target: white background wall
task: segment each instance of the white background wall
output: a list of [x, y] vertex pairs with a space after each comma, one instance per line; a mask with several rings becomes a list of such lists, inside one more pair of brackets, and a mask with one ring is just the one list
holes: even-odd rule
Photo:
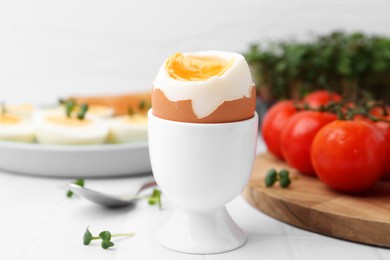
[[251, 42], [293, 38], [306, 40], [311, 33], [317, 34], [329, 32], [336, 29], [390, 35], [390, 1], [386, 0], [240, 0], [236, 1], [220, 0], [154, 0], [39, 0], [31, 1], [9, 0], [0, 0], [0, 99], [9, 102], [54, 102], [58, 96], [62, 96], [72, 93], [110, 93], [150, 89], [155, 74], [165, 58], [178, 51], [187, 51], [217, 49], [244, 52]]

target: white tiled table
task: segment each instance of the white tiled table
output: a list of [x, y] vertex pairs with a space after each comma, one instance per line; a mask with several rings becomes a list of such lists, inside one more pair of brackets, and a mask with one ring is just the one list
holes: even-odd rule
[[[291, 259], [301, 260], [322, 259], [368, 259], [372, 260], [390, 259], [390, 251], [386, 249], [353, 243], [316, 234], [301, 230], [273, 219], [254, 209], [241, 197], [235, 198], [227, 207], [231, 215], [247, 234], [249, 238], [248, 242], [240, 249], [227, 253], [212, 255], [189, 255], [171, 251], [160, 246], [154, 241], [153, 234], [159, 226], [172, 212], [174, 207], [165, 197], [163, 203], [163, 210], [159, 211], [156, 207], [152, 207], [141, 201], [134, 210], [124, 209], [112, 210], [99, 207], [81, 199], [67, 199], [61, 185], [69, 180], [32, 177], [0, 172], [0, 256], [0, 260], [32, 259], [36, 260], [54, 259], [58, 260], [67, 259], [71, 260], [80, 259], [170, 259]], [[93, 234], [107, 229], [113, 232], [135, 232], [137, 236], [116, 241], [116, 246], [109, 250], [103, 250], [97, 242], [85, 247], [82, 243], [83, 234], [88, 224]], [[103, 179], [87, 179], [86, 183], [89, 187], [115, 193], [124, 193], [145, 177], [137, 178]], [[264, 146], [259, 142], [258, 151], [264, 150]]]

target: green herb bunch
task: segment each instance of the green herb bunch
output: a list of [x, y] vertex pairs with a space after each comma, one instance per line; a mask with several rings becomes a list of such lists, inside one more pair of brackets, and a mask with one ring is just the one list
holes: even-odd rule
[[283, 98], [299, 98], [311, 91], [318, 89], [326, 89], [341, 93], [346, 97], [352, 97], [360, 92], [377, 99], [384, 99], [388, 104], [390, 100], [390, 38], [378, 36], [368, 36], [362, 33], [352, 33], [334, 32], [327, 35], [319, 36], [308, 42], [299, 42], [291, 41], [273, 42], [267, 45], [257, 44], [252, 44], [244, 55], [251, 67], [258, 90], [265, 99], [273, 100]]

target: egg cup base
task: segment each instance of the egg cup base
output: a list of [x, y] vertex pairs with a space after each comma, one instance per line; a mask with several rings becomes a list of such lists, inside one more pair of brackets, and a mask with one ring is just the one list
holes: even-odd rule
[[156, 235], [155, 239], [159, 244], [168, 249], [184, 253], [195, 254], [216, 254], [234, 250], [246, 244], [247, 238], [245, 234], [232, 219], [225, 207], [211, 211], [203, 212], [189, 212], [181, 209], [177, 209], [166, 223], [160, 229]]

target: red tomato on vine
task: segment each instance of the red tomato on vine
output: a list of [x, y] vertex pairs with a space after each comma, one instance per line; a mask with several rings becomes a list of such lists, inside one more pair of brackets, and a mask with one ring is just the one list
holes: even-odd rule
[[[387, 143], [387, 150], [386, 155], [385, 168], [383, 178], [387, 180], [390, 180], [390, 123], [386, 122], [382, 122], [380, 121], [375, 123], [376, 127], [383, 133]], [[390, 120], [390, 116], [388, 116], [383, 119], [385, 119]]]
[[311, 162], [310, 153], [312, 142], [315, 136], [320, 129], [331, 122], [336, 120], [337, 116], [334, 114], [325, 112], [303, 111], [297, 113], [290, 118], [284, 127], [281, 134], [281, 147], [282, 153], [287, 163], [303, 174], [315, 176], [315, 171]]
[[321, 181], [325, 183], [335, 190], [350, 192], [361, 192], [373, 186], [383, 174], [386, 156], [386, 143], [384, 135], [373, 125], [363, 121], [346, 121], [336, 120], [321, 129], [314, 138], [311, 150], [311, 157], [314, 168]]
[[[378, 117], [383, 117], [386, 112], [389, 116], [390, 114], [390, 108], [389, 106], [385, 106], [384, 108], [382, 107], [375, 107], [370, 110], [370, 114], [371, 114]], [[384, 110], [385, 109], [385, 112]]]
[[341, 96], [339, 94], [325, 90], [319, 90], [313, 92], [309, 94], [304, 97], [303, 102], [307, 104], [311, 107], [313, 108], [317, 108], [321, 106], [321, 105], [325, 105], [332, 101], [336, 102], [341, 100]]
[[295, 107], [293, 101], [289, 100], [290, 101], [281, 101], [272, 106], [267, 112], [264, 117], [262, 121], [261, 131], [263, 139], [269, 151], [274, 155], [281, 159], [284, 159], [281, 151], [280, 142], [280, 138], [281, 132], [287, 121], [291, 116], [297, 112]]

